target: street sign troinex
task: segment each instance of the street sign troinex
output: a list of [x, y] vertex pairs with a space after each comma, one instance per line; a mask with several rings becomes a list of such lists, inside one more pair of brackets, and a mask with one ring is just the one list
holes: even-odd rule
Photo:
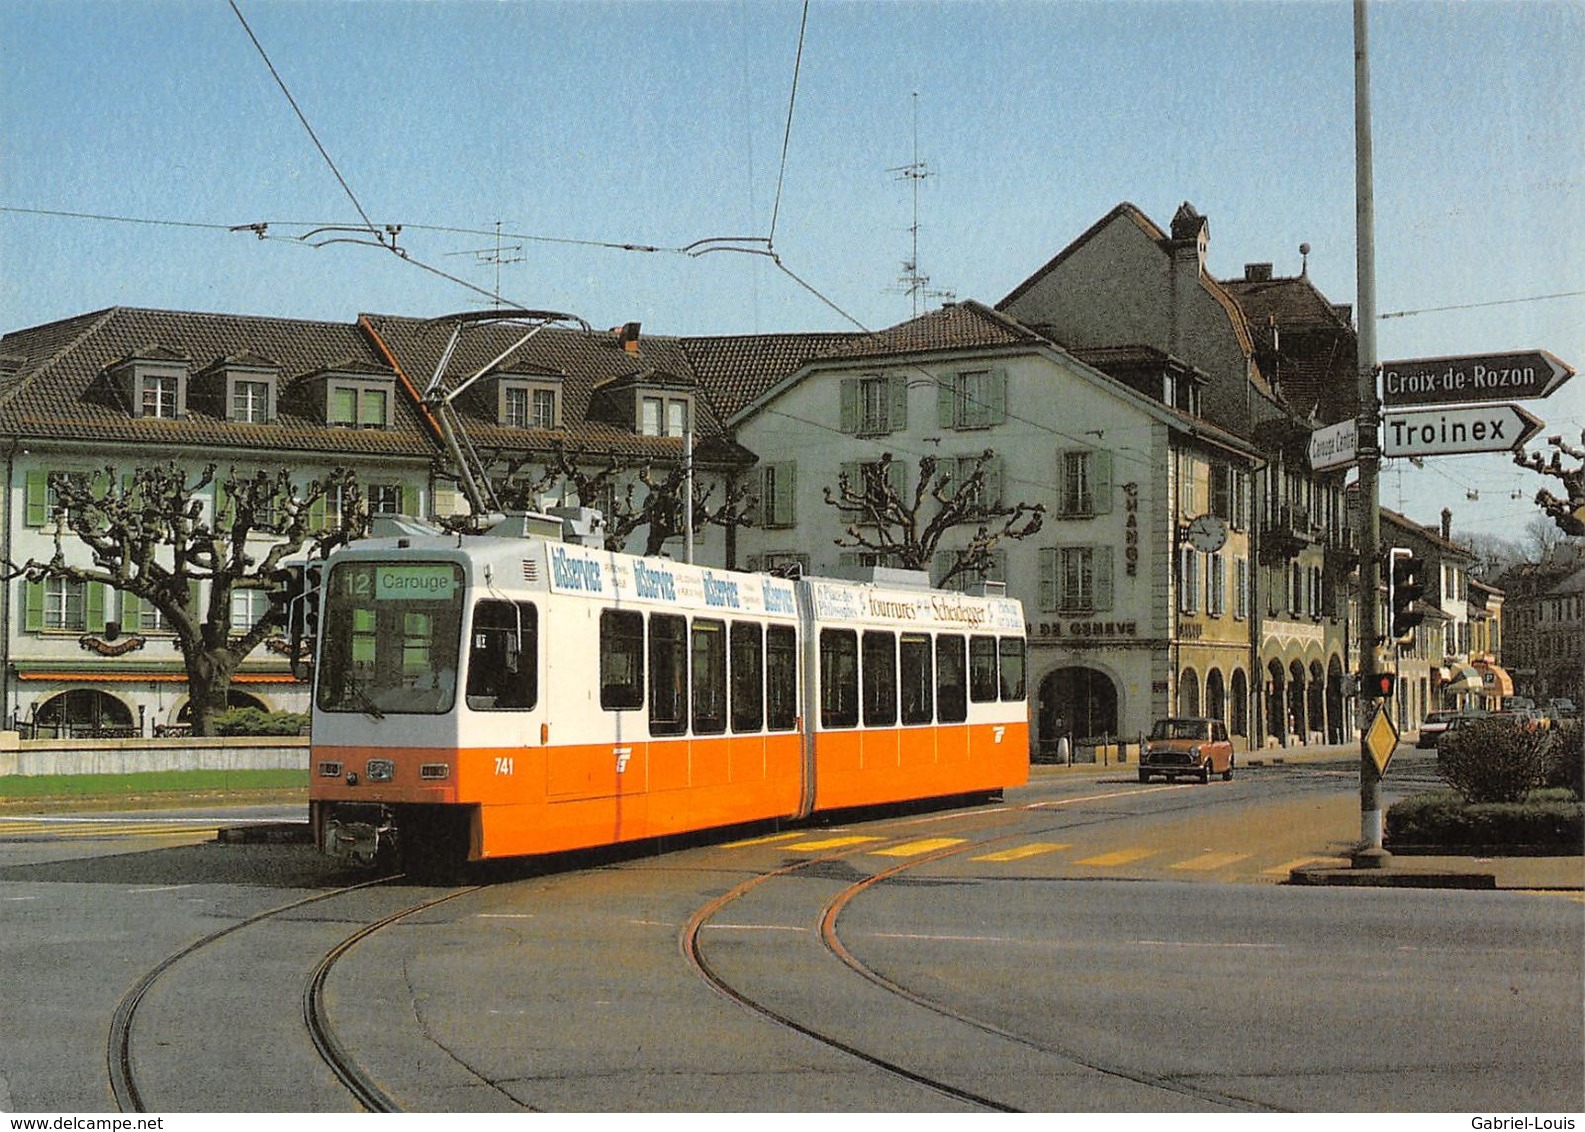
[[1519, 449], [1544, 428], [1543, 422], [1514, 403], [1416, 410], [1384, 414], [1382, 422], [1381, 452], [1387, 457], [1404, 457], [1510, 451]]
[[1382, 363], [1382, 404], [1388, 406], [1455, 404], [1545, 398], [1576, 373], [1572, 368], [1547, 351], [1537, 350], [1505, 354], [1434, 358]]

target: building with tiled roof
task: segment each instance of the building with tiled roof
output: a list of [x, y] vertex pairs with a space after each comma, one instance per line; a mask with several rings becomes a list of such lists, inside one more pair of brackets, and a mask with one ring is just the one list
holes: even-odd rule
[[1262, 627], [1260, 675], [1251, 686], [1265, 689], [1255, 706], [1257, 742], [1339, 741], [1354, 727], [1348, 685], [1347, 595], [1355, 566], [1342, 493], [1345, 469], [1314, 473], [1307, 462], [1311, 430], [1351, 414], [1357, 344], [1345, 310], [1328, 303], [1304, 277], [1277, 280], [1261, 266], [1245, 272], [1244, 280], [1219, 280], [1209, 269], [1210, 222], [1185, 202], [1166, 231], [1126, 201], [1108, 213], [998, 302], [997, 307], [1106, 373], [1220, 427], [1264, 453], [1266, 467], [1254, 486], [1260, 536], [1253, 589]]
[[[48, 560], [56, 549], [50, 473], [92, 476], [111, 468], [124, 482], [138, 466], [175, 464], [195, 479], [212, 464], [218, 475], [287, 471], [300, 485], [346, 468], [357, 474], [368, 507], [377, 511], [422, 513], [429, 505], [434, 448], [412, 398], [401, 394], [396, 376], [357, 325], [117, 307], [4, 335], [0, 348], [0, 425], [6, 469], [6, 557], [15, 564]], [[142, 734], [179, 725], [186, 718], [187, 692], [184, 664], [160, 610], [101, 583], [17, 577], [0, 589], [0, 687], [6, 723], [50, 729]], [[293, 679], [282, 651], [256, 649], [232, 681], [233, 703], [282, 710], [306, 710], [306, 687]], [[267, 595], [252, 588], [232, 595], [232, 630], [246, 629], [262, 614]], [[69, 563], [88, 565], [88, 549], [68, 531], [60, 544]], [[216, 507], [218, 482], [201, 493], [206, 515]]]
[[[980, 303], [965, 300], [853, 340], [785, 375], [726, 421], [736, 440], [756, 455], [761, 522], [739, 536], [746, 565], [835, 574], [899, 564], [891, 557], [857, 547], [846, 529], [852, 519], [827, 502], [843, 482], [860, 483], [865, 465], [885, 462], [899, 496], [912, 499], [927, 456], [941, 473], [964, 477], [988, 450], [987, 489], [1005, 504], [1038, 504], [1044, 511], [1041, 528], [1026, 539], [1000, 541], [986, 576], [950, 582], [955, 588], [990, 581], [1022, 601], [1031, 630], [1027, 677], [1036, 752], [1055, 757], [1065, 743], [1087, 749], [1105, 736], [1135, 739], [1174, 704], [1226, 717], [1247, 744], [1254, 662], [1249, 584], [1252, 553], [1248, 491], [1257, 454], [1246, 442], [1200, 415], [1193, 397], [1175, 406], [1162, 355], [1130, 356], [1131, 382], [1086, 363], [1018, 320]], [[959, 529], [942, 540], [929, 564], [932, 582], [947, 580], [972, 530]], [[1180, 547], [1178, 532], [1199, 514], [1215, 515], [1202, 550]]]

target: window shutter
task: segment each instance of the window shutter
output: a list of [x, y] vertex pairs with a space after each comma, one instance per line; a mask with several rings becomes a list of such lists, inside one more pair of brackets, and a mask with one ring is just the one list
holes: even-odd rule
[[25, 586], [24, 607], [24, 629], [29, 632], [39, 632], [43, 630], [44, 612], [44, 587], [42, 582], [27, 582]]
[[991, 425], [1000, 425], [1006, 421], [1006, 411], [1008, 376], [1006, 368], [998, 368], [991, 372], [989, 381], [987, 415], [987, 423]]
[[88, 582], [86, 589], [85, 614], [85, 631], [92, 633], [102, 632], [105, 626], [106, 586], [101, 582]]
[[888, 427], [889, 431], [901, 431], [907, 429], [907, 403], [908, 393], [907, 382], [903, 375], [893, 375], [888, 379], [890, 396]]
[[888, 483], [892, 491], [900, 498], [904, 497], [908, 487], [908, 470], [904, 462], [894, 459], [888, 466]]
[[847, 434], [857, 434], [859, 427], [859, 378], [842, 378], [840, 386], [840, 431]]
[[1093, 494], [1095, 514], [1109, 514], [1113, 511], [1112, 452], [1104, 450], [1091, 452], [1091, 465], [1094, 473]]
[[849, 493], [862, 499], [866, 496], [866, 485], [861, 463], [853, 462], [843, 462], [840, 467], [841, 476], [845, 478], [848, 485]]
[[1071, 514], [1068, 505], [1068, 495], [1067, 480], [1068, 468], [1067, 453], [1059, 450], [1056, 455], [1056, 464], [1054, 480], [1056, 492], [1056, 502], [1055, 513], [1059, 515], [1066, 515]]
[[48, 480], [49, 472], [43, 469], [31, 469], [26, 474], [26, 510], [25, 519], [26, 525], [33, 527], [43, 527], [50, 519]]
[[401, 514], [416, 517], [420, 515], [419, 506], [419, 494], [417, 489], [405, 484], [399, 486]]
[[945, 429], [954, 429], [958, 423], [955, 413], [956, 395], [956, 377], [937, 378], [937, 399], [938, 427]]
[[323, 530], [326, 525], [326, 503], [325, 498], [322, 494], [312, 502], [308, 509], [308, 527], [310, 531], [316, 531]]
[[1048, 611], [1060, 609], [1060, 596], [1058, 560], [1059, 552], [1057, 548], [1047, 547], [1039, 550], [1039, 599], [1040, 609]]
[[124, 591], [120, 594], [120, 616], [123, 632], [131, 634], [137, 633], [141, 626], [141, 599], [138, 595]]
[[1003, 500], [1003, 474], [1004, 460], [998, 456], [986, 462], [984, 468], [985, 478], [980, 501], [983, 506], [988, 509], [1000, 506]]
[[1232, 521], [1232, 496], [1231, 483], [1233, 471], [1229, 465], [1217, 464], [1212, 466], [1212, 487], [1211, 514]]
[[1113, 578], [1114, 548], [1110, 546], [1101, 546], [1094, 549], [1092, 555], [1093, 581], [1095, 607], [1097, 611], [1111, 610], [1114, 606], [1114, 589]]
[[775, 516], [778, 523], [787, 526], [796, 526], [795, 500], [796, 482], [796, 466], [792, 463], [778, 465], [774, 483], [775, 489]]

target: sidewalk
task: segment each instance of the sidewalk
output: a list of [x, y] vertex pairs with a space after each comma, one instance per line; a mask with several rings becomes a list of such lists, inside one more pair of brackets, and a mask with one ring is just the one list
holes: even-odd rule
[[[1403, 853], [1387, 855], [1381, 868], [1311, 866], [1293, 870], [1287, 884], [1319, 886], [1443, 888], [1585, 892], [1585, 855], [1559, 856], [1517, 856], [1429, 855]], [[1238, 766], [1271, 766], [1296, 763], [1357, 762], [1360, 755], [1359, 744], [1321, 745], [1239, 752]], [[1116, 763], [1032, 764], [1031, 782], [1047, 777], [1085, 774], [1134, 779], [1136, 767], [1132, 762]]]

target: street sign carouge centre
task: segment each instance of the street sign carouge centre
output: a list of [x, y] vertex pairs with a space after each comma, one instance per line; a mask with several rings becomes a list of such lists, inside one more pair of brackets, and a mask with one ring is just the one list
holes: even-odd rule
[[1382, 421], [1382, 454], [1391, 457], [1426, 456], [1510, 451], [1520, 448], [1544, 428], [1545, 423], [1514, 403], [1426, 409], [1384, 414]]

